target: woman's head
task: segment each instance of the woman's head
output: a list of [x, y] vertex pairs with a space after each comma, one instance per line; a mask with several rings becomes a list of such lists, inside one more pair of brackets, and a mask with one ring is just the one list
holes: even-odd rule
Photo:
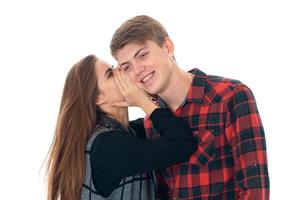
[[66, 79], [64, 90], [63, 101], [67, 99], [72, 102], [78, 100], [82, 100], [88, 106], [94, 109], [98, 106], [100, 108], [107, 105], [111, 105], [111, 104], [122, 100], [122, 97], [113, 80], [113, 69], [111, 65], [104, 61], [99, 59], [93, 55], [89, 55], [81, 60], [76, 64], [72, 67]]
[[76, 200], [80, 198], [80, 193], [84, 177], [85, 156], [84, 151], [86, 143], [97, 120], [97, 109], [98, 109], [120, 100], [119, 92], [115, 86], [113, 80], [109, 74], [110, 65], [100, 60], [95, 55], [89, 55], [81, 60], [73, 66], [69, 72], [65, 81], [58, 118], [53, 141], [49, 154], [48, 166], [47, 170], [48, 176], [48, 200], [65, 199], [72, 200]]
[[76, 107], [79, 111], [88, 109], [92, 114], [96, 110], [96, 106], [95, 101], [98, 95], [99, 95], [99, 91], [97, 85], [97, 78], [95, 74], [95, 65], [98, 59], [93, 55], [89, 55], [81, 60], [72, 67], [69, 72], [66, 78], [63, 92], [60, 111], [66, 110], [71, 107]]
[[109, 109], [112, 109], [112, 104], [118, 102], [122, 101], [123, 99], [113, 79], [113, 70], [112, 66], [108, 64], [104, 61], [98, 59], [95, 64], [95, 73], [97, 78], [97, 82], [99, 91], [96, 101], [97, 106], [102, 110], [109, 112]]

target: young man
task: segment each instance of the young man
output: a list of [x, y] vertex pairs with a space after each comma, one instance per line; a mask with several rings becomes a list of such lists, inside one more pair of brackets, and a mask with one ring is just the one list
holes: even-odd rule
[[[184, 118], [189, 124], [193, 131], [194, 136], [199, 142], [197, 151], [185, 162], [177, 164], [166, 169], [157, 170], [158, 195], [160, 199], [241, 199], [260, 200], [269, 198], [269, 181], [267, 161], [265, 135], [253, 95], [249, 88], [239, 81], [229, 79], [221, 77], [208, 75], [198, 69], [194, 69], [188, 72], [183, 71], [177, 64], [174, 55], [174, 45], [163, 26], [157, 21], [147, 16], [136, 16], [122, 24], [116, 31], [111, 42], [111, 52], [121, 67], [125, 71], [132, 81], [149, 93], [158, 95], [158, 103], [163, 107], [167, 107], [177, 116]], [[150, 120], [146, 119], [145, 126], [148, 138], [159, 137]]]

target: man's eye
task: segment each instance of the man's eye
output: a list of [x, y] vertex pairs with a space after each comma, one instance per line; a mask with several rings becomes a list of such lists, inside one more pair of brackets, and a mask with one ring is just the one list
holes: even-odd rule
[[147, 51], [146, 53], [142, 53], [140, 56], [140, 58], [141, 58], [145, 57], [148, 53]]

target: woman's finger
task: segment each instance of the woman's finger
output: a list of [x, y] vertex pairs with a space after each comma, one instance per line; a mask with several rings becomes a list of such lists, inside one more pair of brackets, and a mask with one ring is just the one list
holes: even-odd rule
[[121, 69], [120, 72], [120, 80], [124, 83], [124, 87], [125, 86], [129, 89], [131, 89], [133, 85], [132, 86], [131, 81], [123, 69]]
[[124, 73], [126, 72], [122, 70], [120, 73], [122, 77], [122, 78], [127, 86], [132, 90], [134, 90], [138, 89], [138, 86], [129, 78], [128, 74]]
[[124, 97], [126, 89], [124, 85], [120, 79], [121, 79], [120, 76], [120, 71], [119, 73], [118, 69], [115, 69], [113, 73], [114, 73], [114, 76], [113, 77], [116, 85], [119, 90]]

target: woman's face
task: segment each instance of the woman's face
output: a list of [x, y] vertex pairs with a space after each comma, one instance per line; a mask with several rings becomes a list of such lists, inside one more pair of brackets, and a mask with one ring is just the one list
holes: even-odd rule
[[113, 71], [112, 66], [107, 63], [103, 61], [98, 59], [96, 62], [95, 67], [95, 71], [98, 82], [98, 87], [100, 94], [98, 98], [96, 103], [98, 106], [103, 105], [105, 104], [110, 105], [117, 102], [123, 101], [123, 98], [120, 93], [113, 79]]

